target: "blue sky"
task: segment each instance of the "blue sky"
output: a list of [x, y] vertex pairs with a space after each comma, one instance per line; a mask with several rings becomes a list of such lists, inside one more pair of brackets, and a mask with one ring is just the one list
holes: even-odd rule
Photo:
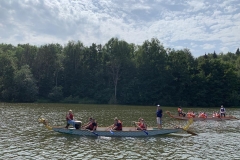
[[240, 46], [240, 0], [214, 0], [210, 1], [204, 0], [41, 0], [0, 0], [0, 43], [10, 43], [16, 45], [20, 43], [28, 43], [34, 45], [43, 45], [49, 43], [59, 43], [63, 45], [72, 40], [76, 41], [78, 40], [83, 41], [84, 45], [89, 46], [93, 43], [104, 45], [111, 37], [116, 37], [129, 43], [133, 43], [141, 45], [146, 40], [151, 40], [151, 38], [158, 38], [165, 48], [183, 49], [189, 48], [193, 56], [197, 57], [206, 53], [213, 53], [214, 50], [217, 54], [231, 52], [235, 53]]

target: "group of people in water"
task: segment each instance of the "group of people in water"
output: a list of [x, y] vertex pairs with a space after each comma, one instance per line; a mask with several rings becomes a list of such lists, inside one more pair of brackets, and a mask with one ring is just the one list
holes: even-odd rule
[[[85, 124], [81, 126], [82, 129], [86, 129], [91, 131], [95, 131], [97, 128], [97, 123], [95, 119], [91, 117], [89, 117], [89, 121]], [[113, 131], [111, 130], [118, 131], [122, 131], [122, 124], [121, 120], [119, 120], [116, 116], [114, 119], [114, 123], [108, 127], [107, 126], [107, 130]], [[67, 124], [65, 128], [68, 129], [69, 126], [72, 125], [76, 128], [75, 125], [76, 121], [74, 121], [74, 116], [72, 110], [69, 110], [67, 114], [66, 115]], [[147, 125], [144, 120], [143, 118], [139, 118], [137, 122], [133, 122], [136, 128], [136, 130], [147, 130]], [[162, 108], [161, 110], [160, 105], [157, 105], [157, 109], [156, 113], [158, 129], [161, 129], [162, 127]]]
[[[205, 112], [201, 112], [197, 115], [194, 113], [195, 112], [190, 110], [186, 113], [184, 113], [181, 107], [182, 106], [178, 107], [178, 115], [181, 117], [196, 118], [194, 117], [203, 118], [207, 118], [208, 116]], [[220, 111], [215, 112], [215, 111], [212, 113], [212, 117], [219, 117], [217, 118], [225, 117], [226, 114], [225, 113], [226, 111], [224, 107], [223, 106], [222, 104], [220, 110]]]

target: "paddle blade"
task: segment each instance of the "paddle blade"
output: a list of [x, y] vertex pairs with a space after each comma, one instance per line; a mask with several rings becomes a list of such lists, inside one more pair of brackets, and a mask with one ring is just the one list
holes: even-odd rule
[[148, 132], [144, 130], [142, 131], [145, 132], [146, 135], [148, 135]]
[[91, 132], [97, 136], [99, 136], [97, 133], [93, 132]]

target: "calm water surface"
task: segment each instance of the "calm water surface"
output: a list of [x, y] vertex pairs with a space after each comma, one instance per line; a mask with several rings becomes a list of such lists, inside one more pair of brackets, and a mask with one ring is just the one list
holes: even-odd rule
[[[86, 122], [88, 117], [92, 116], [96, 118], [100, 126], [108, 126], [112, 124], [114, 117], [119, 117], [123, 122], [123, 126], [131, 126], [131, 121], [137, 120], [139, 117], [143, 117], [149, 126], [156, 126], [155, 114], [156, 106], [128, 106], [106, 105], [52, 104], [17, 104], [1, 103], [0, 108], [0, 121], [1, 125], [0, 132], [1, 137], [0, 142], [0, 159], [92, 159], [96, 160], [101, 159], [175, 159], [192, 159], [196, 160], [207, 159], [240, 159], [240, 120], [230, 121], [207, 121], [195, 122], [189, 129], [199, 134], [196, 136], [191, 136], [183, 132], [161, 136], [141, 138], [129, 138], [91, 137], [77, 136], [57, 133], [46, 129], [37, 121], [40, 116], [47, 118], [51, 125], [65, 125], [65, 119], [66, 111], [72, 109], [76, 119]], [[183, 121], [173, 120], [164, 114], [163, 119], [164, 127], [171, 127], [174, 125], [184, 126], [187, 122]], [[240, 118], [240, 110], [236, 108], [227, 108], [227, 113]], [[208, 108], [194, 108], [194, 112], [204, 111], [211, 113], [219, 108], [210, 109]], [[169, 110], [173, 113], [176, 113], [177, 108], [163, 107], [163, 111]], [[185, 111], [192, 108], [184, 108]]]

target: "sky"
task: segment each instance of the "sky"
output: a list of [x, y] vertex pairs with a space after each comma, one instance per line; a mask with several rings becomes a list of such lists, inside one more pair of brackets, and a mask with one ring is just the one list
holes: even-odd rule
[[230, 52], [235, 53], [240, 46], [240, 0], [145, 0], [0, 0], [0, 43], [5, 43], [14, 45], [27, 43], [38, 46], [53, 43], [58, 43], [64, 45], [71, 41], [81, 41], [85, 46], [89, 46], [93, 43], [105, 45], [111, 38], [115, 37], [121, 40], [138, 45], [142, 45], [144, 41], [156, 38], [160, 41], [165, 48], [172, 48], [176, 50], [188, 48], [194, 57], [197, 57], [209, 53], [217, 52], [217, 54]]

